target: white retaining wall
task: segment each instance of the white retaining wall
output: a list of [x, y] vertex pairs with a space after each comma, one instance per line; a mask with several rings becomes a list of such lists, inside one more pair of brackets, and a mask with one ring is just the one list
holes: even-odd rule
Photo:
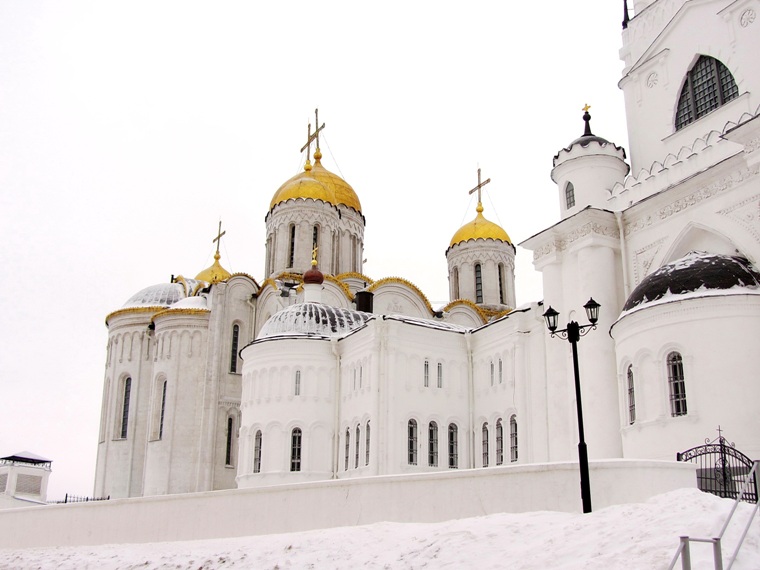
[[[302, 531], [315, 529], [366, 524], [382, 521], [411, 522], [434, 522], [506, 512], [551, 511], [579, 512], [581, 508], [578, 465], [569, 462], [509, 466], [425, 474], [384, 476], [275, 486], [267, 488], [243, 489], [13, 509], [0, 512], [0, 548], [18, 548], [152, 542], [205, 539]], [[593, 508], [598, 509], [615, 504], [639, 502], [653, 496], [679, 488], [696, 486], [695, 464], [641, 460], [603, 460], [590, 463]]]

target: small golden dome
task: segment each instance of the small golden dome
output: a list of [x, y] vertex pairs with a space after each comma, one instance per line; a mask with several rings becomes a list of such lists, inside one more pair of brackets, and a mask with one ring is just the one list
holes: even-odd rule
[[218, 251], [214, 254], [214, 263], [209, 267], [200, 272], [195, 279], [200, 281], [204, 281], [214, 285], [230, 278], [231, 274], [219, 264], [220, 255]]
[[480, 239], [490, 239], [502, 241], [511, 244], [512, 243], [506, 231], [496, 224], [488, 220], [482, 215], [483, 207], [479, 202], [476, 209], [477, 215], [475, 219], [461, 227], [454, 235], [450, 243], [450, 247], [463, 242]]
[[361, 213], [361, 205], [357, 195], [351, 186], [338, 176], [330, 172], [322, 166], [321, 161], [322, 154], [318, 149], [314, 156], [315, 161], [312, 166], [308, 160], [303, 171], [283, 184], [275, 193], [270, 204], [270, 210], [278, 204], [291, 199], [308, 199], [319, 200], [336, 206], [343, 204]]

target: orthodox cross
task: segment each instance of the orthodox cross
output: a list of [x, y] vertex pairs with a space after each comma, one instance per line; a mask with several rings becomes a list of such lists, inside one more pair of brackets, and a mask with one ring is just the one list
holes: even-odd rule
[[490, 178], [482, 182], [481, 181], [481, 170], [482, 169], [478, 168], [478, 185], [469, 191], [469, 194], [473, 194], [476, 190], [478, 193], [478, 203], [481, 204], [481, 190], [486, 184], [490, 183]]
[[212, 243], [216, 242], [216, 252], [218, 255], [219, 251], [220, 241], [222, 236], [226, 234], [226, 229], [225, 231], [221, 231], [221, 227], [222, 223], [220, 219], [219, 223], [218, 234], [212, 241]]
[[591, 106], [587, 104], [586, 103], [582, 109], [584, 112], [588, 112], [591, 107]]
[[319, 132], [325, 128], [325, 124], [319, 125], [318, 116], [318, 109], [315, 109], [315, 119], [317, 127], [314, 133], [311, 132], [311, 123], [308, 124], [308, 128], [307, 133], [308, 133], [307, 140], [306, 144], [301, 148], [301, 152], [307, 149], [307, 161], [310, 160], [310, 147], [312, 142], [316, 141], [316, 147], [319, 151]]
[[717, 429], [717, 430], [719, 434], [719, 440], [722, 436], [722, 430], [720, 426], [720, 424]]

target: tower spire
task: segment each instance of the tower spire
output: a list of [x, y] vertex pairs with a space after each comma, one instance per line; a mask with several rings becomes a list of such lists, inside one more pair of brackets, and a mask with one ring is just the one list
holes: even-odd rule
[[584, 112], [583, 119], [585, 123], [584, 133], [583, 136], [593, 136], [590, 127], [590, 123], [591, 117], [589, 112], [588, 112], [591, 106], [587, 104], [582, 109]]

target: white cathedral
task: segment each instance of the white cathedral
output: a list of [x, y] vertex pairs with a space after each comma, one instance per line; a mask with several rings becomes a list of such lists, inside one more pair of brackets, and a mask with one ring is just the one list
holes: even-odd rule
[[448, 260], [449, 304], [435, 308], [414, 284], [399, 278], [373, 279], [363, 274], [365, 215], [358, 190], [323, 166], [319, 144], [320, 123], [308, 136], [304, 169], [275, 190], [266, 217], [266, 262], [261, 279], [223, 269], [218, 246], [214, 264], [192, 278], [181, 277], [142, 289], [106, 317], [108, 339], [94, 495], [130, 497], [269, 486], [276, 484], [575, 460], [578, 437], [571, 345], [550, 334], [543, 315], [550, 306], [560, 312], [560, 322], [587, 322], [583, 306], [591, 296], [601, 307], [597, 326], [578, 343], [584, 424], [590, 459], [625, 458], [675, 460], [676, 453], [703, 442], [720, 426], [747, 456], [760, 458], [760, 387], [754, 353], [760, 345], [760, 72], [760, 0], [635, 0], [634, 16], [624, 18], [621, 87], [625, 97], [630, 152], [594, 133], [605, 130], [585, 112], [576, 139], [559, 149], [551, 171], [562, 213], [557, 223], [519, 244], [543, 276], [543, 300], [515, 307], [515, 246], [504, 228], [488, 220], [480, 199], [473, 221], [452, 230], [451, 243], [439, 245]]

